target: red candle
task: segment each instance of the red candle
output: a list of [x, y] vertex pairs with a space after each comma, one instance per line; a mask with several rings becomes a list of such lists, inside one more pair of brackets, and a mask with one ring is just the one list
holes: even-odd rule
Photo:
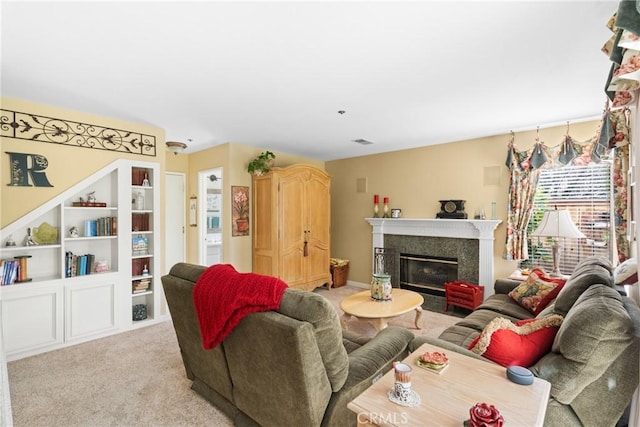
[[374, 203], [377, 203], [375, 204], [379, 203], [379, 195], [375, 194], [377, 195], [374, 195]]
[[388, 204], [389, 203], [389, 199], [388, 197], [384, 197], [384, 204]]

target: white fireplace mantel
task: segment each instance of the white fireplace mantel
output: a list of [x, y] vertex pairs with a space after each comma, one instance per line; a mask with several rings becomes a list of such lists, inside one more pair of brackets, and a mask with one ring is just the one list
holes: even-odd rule
[[454, 219], [410, 218], [365, 218], [372, 227], [373, 248], [384, 247], [384, 234], [420, 236], [468, 239], [479, 239], [479, 283], [485, 287], [485, 299], [494, 292], [493, 287], [494, 265], [493, 261], [494, 243], [494, 231], [502, 220], [476, 220]]

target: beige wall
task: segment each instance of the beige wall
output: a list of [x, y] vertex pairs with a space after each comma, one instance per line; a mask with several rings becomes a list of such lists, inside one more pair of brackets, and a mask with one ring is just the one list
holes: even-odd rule
[[[496, 230], [495, 237], [494, 264], [496, 277], [508, 276], [517, 267], [516, 262], [503, 260], [509, 174], [505, 164], [509, 135], [488, 137], [375, 155], [326, 162], [326, 170], [332, 177], [332, 256], [350, 259], [349, 280], [369, 284], [371, 276], [372, 243], [371, 228], [364, 218], [373, 216], [373, 194], [390, 198], [390, 208], [402, 208], [402, 217], [425, 218], [434, 218], [440, 208], [439, 199], [466, 199], [466, 211], [472, 219], [476, 209], [483, 208], [488, 218], [491, 214], [491, 204], [494, 200], [497, 205], [497, 218], [503, 221]], [[570, 133], [574, 140], [583, 141], [593, 136], [598, 131], [599, 121], [571, 124]], [[566, 125], [540, 130], [540, 139], [550, 146], [555, 146], [561, 143], [566, 132]], [[536, 131], [516, 133], [515, 140], [518, 150], [529, 149], [535, 141]], [[360, 178], [367, 178], [367, 191], [363, 193], [356, 192], [356, 181]]]

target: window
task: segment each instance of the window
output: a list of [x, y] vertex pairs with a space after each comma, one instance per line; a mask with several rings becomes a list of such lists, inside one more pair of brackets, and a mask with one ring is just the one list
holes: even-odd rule
[[[562, 274], [570, 274], [580, 260], [593, 255], [600, 255], [610, 258], [611, 178], [611, 162], [603, 161], [597, 164], [591, 164], [587, 166], [576, 166], [570, 165], [559, 168], [541, 170], [534, 201], [534, 209], [527, 230], [528, 236], [536, 229], [546, 210], [557, 208], [568, 210], [575, 224], [585, 235], [587, 239], [560, 239], [561, 246], [559, 264]], [[530, 237], [528, 243], [529, 259], [521, 262], [521, 268], [533, 268], [540, 267], [547, 271], [551, 271], [553, 266], [551, 245], [554, 239], [543, 237]]]

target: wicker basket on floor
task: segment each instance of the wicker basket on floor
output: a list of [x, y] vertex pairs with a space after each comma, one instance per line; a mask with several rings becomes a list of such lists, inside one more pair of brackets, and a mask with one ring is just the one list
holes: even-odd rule
[[345, 285], [347, 281], [349, 266], [348, 261], [343, 265], [334, 265], [334, 262], [331, 263], [330, 268], [333, 284], [333, 288], [341, 287]]

